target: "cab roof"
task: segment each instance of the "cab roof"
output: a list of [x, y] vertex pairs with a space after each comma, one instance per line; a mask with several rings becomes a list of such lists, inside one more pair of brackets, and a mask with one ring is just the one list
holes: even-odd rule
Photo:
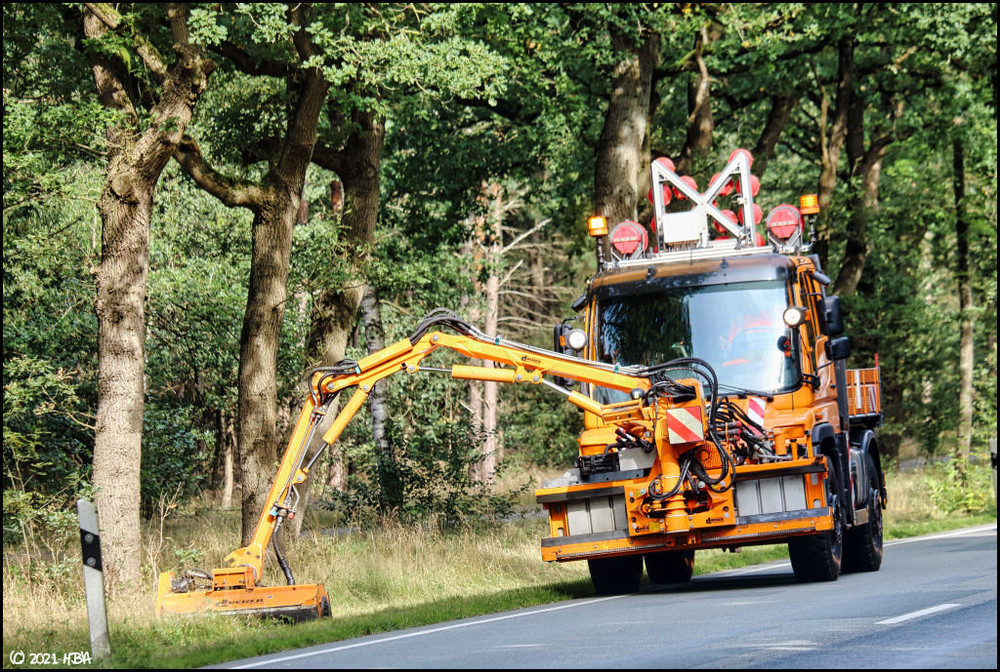
[[659, 262], [652, 258], [646, 266], [631, 265], [626, 268], [613, 268], [604, 270], [592, 278], [589, 294], [599, 299], [632, 296], [686, 287], [758, 281], [785, 281], [792, 275], [797, 264], [793, 258], [780, 254], [772, 253], [749, 256], [726, 257], [710, 259], [695, 259], [688, 262]]

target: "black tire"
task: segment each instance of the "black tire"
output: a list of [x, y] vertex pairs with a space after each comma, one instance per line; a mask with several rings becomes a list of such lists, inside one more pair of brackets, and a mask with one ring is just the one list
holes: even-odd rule
[[329, 617], [332, 615], [331, 605], [327, 596], [324, 596], [321, 598], [319, 614], [320, 618], [324, 618]]
[[606, 558], [589, 559], [588, 564], [593, 585], [597, 594], [602, 595], [612, 595], [636, 592], [639, 588], [642, 577], [643, 559], [641, 555], [634, 555]]
[[694, 550], [682, 550], [678, 551], [664, 551], [653, 553], [648, 553], [644, 555], [647, 574], [651, 583], [656, 584], [662, 584], [685, 583], [690, 581], [692, 577], [694, 564]]
[[838, 483], [833, 465], [828, 462], [827, 492], [830, 505], [833, 510], [834, 529], [819, 534], [793, 538], [788, 541], [789, 556], [795, 577], [799, 582], [812, 582], [835, 581], [841, 572], [844, 546], [843, 519]]
[[869, 475], [868, 484], [868, 523], [857, 526], [848, 532], [845, 538], [844, 563], [843, 572], [865, 572], [878, 571], [881, 565], [883, 553], [883, 524], [879, 482], [873, 458], [868, 454], [866, 458], [866, 470]]

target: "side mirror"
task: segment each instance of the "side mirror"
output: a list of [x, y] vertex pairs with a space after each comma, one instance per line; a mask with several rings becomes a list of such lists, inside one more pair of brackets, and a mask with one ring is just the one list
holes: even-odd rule
[[553, 351], [562, 354], [566, 351], [566, 344], [565, 334], [570, 331], [571, 328], [565, 321], [556, 325], [555, 325], [553, 333]]
[[821, 327], [824, 333], [832, 337], [841, 336], [844, 332], [843, 318], [839, 296], [830, 296], [823, 299], [823, 309], [821, 317]]
[[[585, 331], [571, 328], [568, 322], [577, 318], [568, 318], [559, 324], [555, 325], [553, 335], [554, 340], [553, 350], [560, 354], [580, 355], [587, 342], [587, 336]], [[575, 381], [559, 377], [555, 377], [553, 382], [562, 387], [569, 389], [575, 385]]]
[[850, 356], [851, 351], [849, 339], [846, 337], [839, 337], [828, 340], [826, 344], [826, 354], [828, 359], [832, 361], [844, 360]]

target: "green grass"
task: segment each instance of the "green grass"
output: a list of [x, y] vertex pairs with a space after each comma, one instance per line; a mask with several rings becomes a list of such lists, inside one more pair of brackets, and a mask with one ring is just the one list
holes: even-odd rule
[[[157, 620], [152, 614], [156, 570], [193, 564], [210, 567], [230, 550], [232, 531], [239, 528], [234, 511], [173, 520], [162, 538], [151, 528], [144, 554], [149, 583], [136, 591], [115, 593], [109, 604], [113, 656], [102, 667], [189, 668], [356, 637], [593, 595], [585, 563], [549, 564], [539, 560], [538, 541], [547, 532], [546, 520], [535, 518], [506, 523], [471, 523], [459, 530], [443, 531], [434, 525], [412, 526], [389, 520], [370, 530], [336, 536], [306, 535], [287, 550], [299, 582], [324, 582], [331, 596], [333, 618], [293, 625], [268, 620], [213, 616]], [[6, 546], [4, 550], [4, 667], [11, 667], [10, 654], [14, 651], [63, 653], [89, 650], [78, 555], [47, 563], [34, 562]], [[996, 521], [996, 508], [992, 500], [986, 510], [972, 515], [947, 512], [932, 487], [941, 474], [927, 471], [889, 475], [889, 505], [885, 515], [887, 540]], [[745, 547], [742, 552], [700, 551], [695, 559], [697, 575], [786, 558], [785, 545]], [[272, 584], [283, 583], [272, 566], [265, 580]]]

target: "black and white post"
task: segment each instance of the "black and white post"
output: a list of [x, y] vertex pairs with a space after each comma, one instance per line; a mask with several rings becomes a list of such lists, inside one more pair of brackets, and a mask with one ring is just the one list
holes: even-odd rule
[[77, 503], [82, 549], [83, 568], [91, 646], [91, 652], [96, 659], [110, 656], [111, 652], [105, 601], [104, 578], [101, 556], [98, 516], [94, 503], [81, 499]]

